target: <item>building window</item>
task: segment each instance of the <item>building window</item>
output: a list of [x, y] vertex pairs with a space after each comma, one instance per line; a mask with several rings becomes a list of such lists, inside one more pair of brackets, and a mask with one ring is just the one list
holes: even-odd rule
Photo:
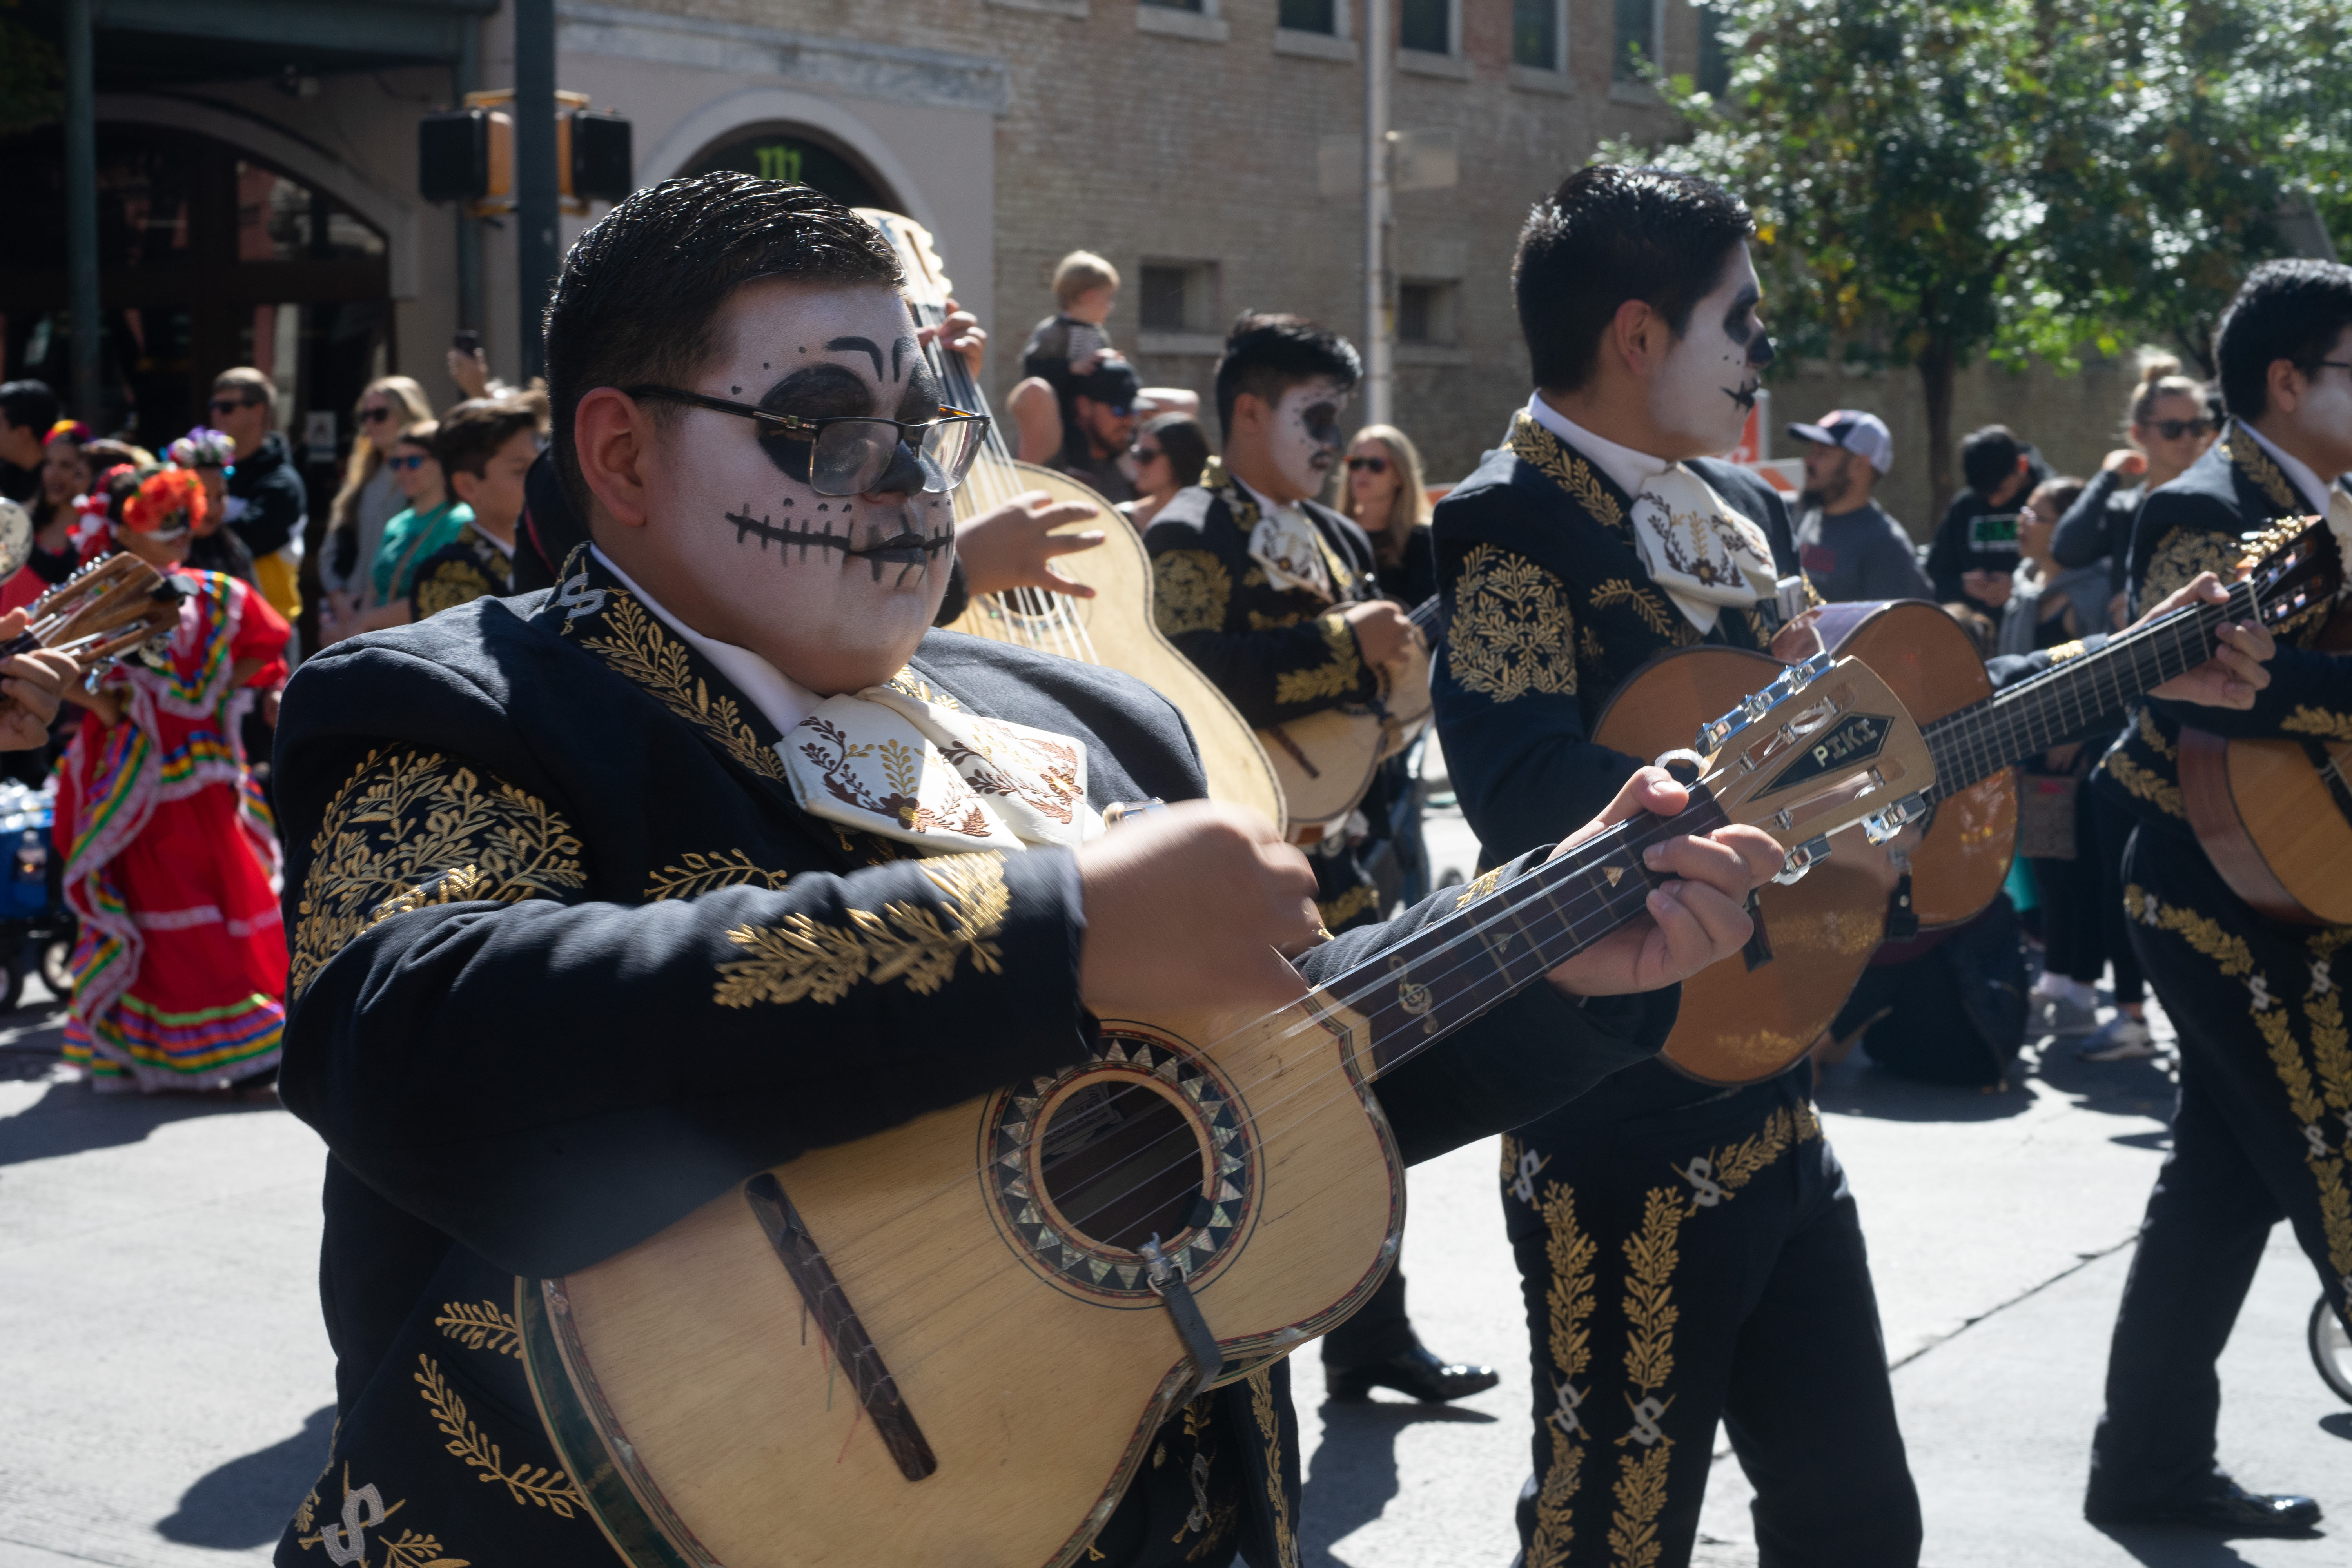
[[1456, 309], [1459, 284], [1451, 280], [1405, 280], [1399, 283], [1395, 322], [1397, 341], [1405, 343], [1428, 344], [1450, 344], [1457, 341]]
[[1663, 9], [1659, 0], [1615, 0], [1615, 48], [1612, 79], [1621, 82], [1641, 82], [1643, 67], [1657, 67], [1662, 61]]
[[1446, 56], [1454, 53], [1453, 28], [1453, 0], [1402, 0], [1399, 8], [1399, 41], [1401, 48]]
[[1277, 22], [1280, 29], [1336, 37], [1339, 36], [1340, 25], [1339, 0], [1279, 0]]
[[1514, 64], [1528, 68], [1550, 71], [1564, 71], [1564, 0], [1512, 0], [1512, 56]]
[[1141, 331], [1160, 333], [1202, 332], [1212, 331], [1215, 316], [1216, 266], [1215, 262], [1145, 259], [1140, 268], [1139, 324]]
[[1729, 88], [1730, 58], [1722, 34], [1728, 22], [1719, 8], [1710, 5], [1696, 6], [1698, 26], [1698, 48], [1695, 84], [1698, 90], [1716, 96], [1724, 94]]

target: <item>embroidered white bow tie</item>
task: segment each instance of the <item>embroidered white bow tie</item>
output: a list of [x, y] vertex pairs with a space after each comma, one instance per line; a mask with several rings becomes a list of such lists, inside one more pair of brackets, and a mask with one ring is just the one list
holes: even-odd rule
[[1737, 510], [1694, 471], [1678, 464], [1647, 479], [1635, 499], [1631, 515], [1636, 542], [1647, 571], [1701, 633], [1712, 630], [1723, 606], [1746, 606], [1772, 596], [1777, 575], [1769, 541], [1759, 526]]
[[1336, 597], [1321, 537], [1312, 521], [1296, 506], [1263, 508], [1251, 533], [1248, 552], [1265, 573], [1271, 584], [1278, 589], [1307, 591], [1328, 604]]
[[886, 685], [826, 700], [778, 744], [798, 805], [812, 816], [941, 854], [988, 849], [1016, 851], [1036, 845], [1075, 847], [1106, 830], [1099, 816], [1087, 805], [1087, 748], [1077, 740], [907, 695]]

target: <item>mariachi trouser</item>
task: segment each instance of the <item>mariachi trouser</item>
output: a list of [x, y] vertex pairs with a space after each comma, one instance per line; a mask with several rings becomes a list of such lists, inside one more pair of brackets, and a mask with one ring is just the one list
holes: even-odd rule
[[1681, 1568], [1692, 1552], [1719, 1417], [1757, 1492], [1753, 1514], [1762, 1568], [1904, 1568], [1917, 1562], [1921, 1519], [1895, 1415], [1885, 1353], [1854, 1203], [1804, 1092], [1788, 1076], [1694, 1106], [1605, 1122], [1579, 1101], [1504, 1141], [1503, 1198], [1533, 1341], [1534, 1472], [1517, 1509], [1526, 1568], [1632, 1563]]
[[2275, 1222], [2286, 1218], [2339, 1314], [2352, 1293], [2352, 1053], [2340, 984], [2331, 972], [2338, 948], [2352, 941], [2352, 927], [2289, 927], [2257, 915], [2228, 890], [2201, 851], [2185, 837], [2142, 826], [2126, 854], [2126, 902], [2142, 966], [2179, 1035], [2180, 1088], [2171, 1147], [2149, 1201], [2113, 1335], [2103, 1416], [2095, 1442], [2087, 1509], [2095, 1516], [2130, 1516], [2220, 1485], [2215, 1447], [2221, 1387], [2215, 1368]]

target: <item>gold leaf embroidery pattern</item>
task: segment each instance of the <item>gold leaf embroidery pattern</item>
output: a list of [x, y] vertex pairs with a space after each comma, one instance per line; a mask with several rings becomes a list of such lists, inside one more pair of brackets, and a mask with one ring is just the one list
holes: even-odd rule
[[1462, 688], [1501, 704], [1527, 695], [1574, 695], [1577, 686], [1573, 618], [1567, 588], [1555, 574], [1523, 555], [1483, 543], [1466, 555], [1454, 592], [1454, 605], [1446, 644], [1447, 667]]
[[1631, 534], [1622, 508], [1598, 479], [1589, 464], [1522, 411], [1515, 418], [1509, 443], [1515, 455], [1551, 478], [1601, 523], [1630, 540]]
[[772, 891], [785, 887], [789, 873], [765, 869], [756, 865], [744, 851], [738, 849], [709, 853], [688, 852], [681, 857], [683, 864], [667, 864], [650, 877], [644, 896], [651, 900], [694, 897], [730, 887], [757, 882]]
[[886, 683], [889, 688], [913, 699], [954, 711], [964, 711], [961, 702], [944, 689], [932, 688], [910, 668], [903, 668]]
[[1589, 604], [1597, 610], [1622, 605], [1630, 609], [1652, 633], [1680, 645], [1695, 640], [1697, 635], [1685, 617], [1679, 616], [1654, 591], [1636, 585], [1622, 577], [1604, 581], [1592, 591]]
[[470, 1420], [463, 1399], [448, 1385], [437, 1364], [420, 1353], [421, 1371], [414, 1375], [437, 1427], [448, 1439], [444, 1448], [471, 1469], [481, 1470], [480, 1482], [503, 1484], [517, 1505], [537, 1506], [569, 1520], [575, 1506], [586, 1510], [585, 1499], [562, 1469], [520, 1463], [509, 1470], [499, 1447]]
[[1153, 558], [1154, 616], [1160, 633], [1172, 637], [1189, 632], [1223, 630], [1233, 587], [1230, 573], [1213, 552], [1200, 550], [1175, 550]]
[[1293, 611], [1269, 616], [1258, 611], [1254, 610], [1247, 612], [1248, 629], [1253, 632], [1284, 629], [1299, 625], [1307, 618], [1302, 612]]
[[1370, 883], [1359, 883], [1328, 902], [1318, 901], [1317, 906], [1321, 923], [1327, 931], [1337, 931], [1348, 921], [1360, 914], [1377, 910], [1379, 899], [1378, 889]]
[[2241, 552], [2231, 542], [2201, 528], [2182, 525], [2168, 531], [2153, 550], [2140, 592], [2140, 603], [2151, 605], [2161, 601], [2205, 571], [2212, 571], [2226, 581]]
[[2273, 504], [2288, 512], [2301, 513], [2305, 507], [2283, 471], [2250, 434], [2233, 422], [2226, 443], [2233, 464], [2261, 489]]
[[2164, 735], [2158, 726], [2151, 711], [2144, 706], [2139, 710], [2136, 731], [2142, 742], [2157, 754], [2168, 761], [2177, 761], [2177, 749]]
[[2080, 657], [2086, 651], [2085, 643], [2079, 638], [2052, 647], [2048, 651], [2050, 662], [2054, 665]]
[[439, 752], [404, 749], [370, 752], [327, 805], [298, 904], [289, 982], [289, 994], [299, 994], [334, 955], [381, 921], [417, 908], [477, 900], [513, 902], [533, 897], [561, 898], [585, 888], [580, 845], [568, 822], [542, 800], [495, 778], [488, 788], [473, 772]]
[[2117, 752], [2109, 755], [2103, 764], [2108, 776], [2127, 792], [2148, 802], [2171, 816], [2186, 819], [2185, 803], [2180, 786], [2166, 780], [2142, 767], [2126, 755]]
[[1578, 643], [1580, 666], [1588, 672], [1597, 672], [1604, 666], [1606, 658], [1605, 647], [1595, 630], [1589, 626], [1578, 627]]
[[2179, 935], [2196, 952], [2216, 963], [2224, 977], [2244, 977], [2254, 973], [2254, 958], [2245, 939], [2224, 931], [2216, 921], [2182, 907], [2169, 906], [2134, 884], [2127, 884], [2125, 892], [2126, 911], [2135, 921]]
[[[1710, 1151], [1707, 1160], [1712, 1180], [1721, 1190], [1721, 1201], [1728, 1202], [1759, 1173], [1775, 1163], [1795, 1146], [1821, 1137], [1820, 1122], [1810, 1105], [1799, 1108], [1783, 1107], [1772, 1112], [1755, 1133], [1720, 1152]], [[1695, 1194], [1690, 1211], [1694, 1215], [1702, 1205]]]
[[1273, 1363], [1247, 1375], [1253, 1410], [1264, 1442], [1266, 1470], [1265, 1489], [1273, 1517], [1278, 1568], [1298, 1568], [1297, 1547], [1290, 1518], [1289, 1500], [1284, 1479], [1279, 1417], [1271, 1386]]
[[[1551, 1182], [1537, 1208], [1548, 1229], [1546, 1247], [1550, 1280], [1547, 1288], [1547, 1348], [1555, 1378], [1556, 1408], [1546, 1419], [1551, 1452], [1549, 1464], [1538, 1489], [1536, 1526], [1527, 1552], [1528, 1568], [1562, 1568], [1574, 1541], [1573, 1500], [1581, 1484], [1587, 1434], [1577, 1413], [1584, 1394], [1576, 1384], [1588, 1372], [1591, 1357], [1589, 1320], [1594, 1309], [1597, 1242], [1578, 1224], [1571, 1188]], [[1507, 1175], [1517, 1166], [1516, 1153], [1506, 1144]]]
[[959, 961], [968, 953], [977, 972], [1001, 973], [1002, 950], [992, 939], [1000, 930], [1011, 899], [1003, 876], [1003, 855], [992, 852], [933, 858], [921, 863], [923, 873], [947, 900], [951, 931], [941, 925], [939, 910], [901, 901], [888, 902], [880, 914], [850, 908], [846, 928], [795, 913], [775, 927], [735, 927], [728, 938], [751, 956], [720, 963], [714, 999], [721, 1005], [745, 1008], [761, 1002], [788, 1004], [809, 998], [830, 1005], [862, 980], [879, 984], [900, 979], [918, 995], [933, 994], [952, 974]]
[[1325, 663], [1306, 670], [1286, 672], [1276, 676], [1276, 702], [1286, 705], [1346, 698], [1355, 689], [1361, 678], [1361, 666], [1354, 633], [1341, 614], [1334, 612], [1318, 616], [1316, 623], [1323, 635], [1328, 658]]
[[[381, 1540], [385, 1552], [381, 1568], [471, 1568], [470, 1561], [447, 1555], [436, 1536], [404, 1527], [399, 1535]], [[379, 1498], [366, 1496], [368, 1489], [362, 1488], [364, 1500], [374, 1501], [378, 1510], [371, 1521], [365, 1512], [355, 1510], [345, 1516], [355, 1521], [356, 1529], [339, 1521], [330, 1522], [338, 1539], [329, 1552], [341, 1551], [355, 1568], [366, 1568], [367, 1531], [380, 1528], [407, 1504], [405, 1498], [383, 1507]], [[332, 1459], [295, 1517], [298, 1547], [305, 1551], [321, 1545], [325, 1532], [313, 1530], [320, 1501], [316, 1492], [334, 1468]], [[345, 1510], [353, 1510], [348, 1462], [343, 1466], [342, 1485]]]
[[420, 576], [413, 587], [418, 618], [422, 619], [483, 597], [502, 595], [506, 589], [489, 577], [478, 565], [459, 557], [437, 563], [428, 574]]
[[523, 1354], [519, 1321], [486, 1298], [481, 1303], [446, 1302], [433, 1321], [446, 1336], [471, 1350], [484, 1350], [522, 1360]]
[[2335, 741], [2352, 741], [2352, 715], [2336, 713], [2305, 705], [2298, 705], [2291, 715], [2281, 721], [2281, 728], [2289, 733], [2306, 734]]
[[1641, 1227], [1622, 1247], [1627, 1267], [1623, 1312], [1630, 1330], [1624, 1361], [1627, 1379], [1643, 1394], [1639, 1402], [1626, 1396], [1633, 1425], [1615, 1444], [1639, 1443], [1643, 1452], [1622, 1454], [1608, 1541], [1621, 1568], [1654, 1568], [1662, 1551], [1656, 1523], [1665, 1503], [1667, 1469], [1674, 1441], [1657, 1424], [1674, 1401], [1657, 1397], [1672, 1375], [1674, 1332], [1680, 1312], [1672, 1297], [1672, 1277], [1678, 1264], [1678, 1231], [1686, 1213], [1673, 1188], [1649, 1190]]
[[737, 762], [754, 773], [780, 782], [787, 780], [782, 763], [772, 749], [763, 744], [731, 696], [711, 697], [705, 681], [693, 675], [687, 645], [669, 635], [625, 590], [609, 589], [608, 607], [603, 618], [614, 636], [582, 637], [582, 646], [602, 658], [614, 669], [648, 691], [678, 716], [714, 737]]
[[1493, 892], [1500, 884], [1505, 868], [1496, 867], [1484, 873], [1465, 887], [1454, 906], [1457, 910]]

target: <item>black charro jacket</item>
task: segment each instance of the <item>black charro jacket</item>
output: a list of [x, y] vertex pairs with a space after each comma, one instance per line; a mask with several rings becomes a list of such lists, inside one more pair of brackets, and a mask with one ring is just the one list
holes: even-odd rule
[[[321, 1297], [338, 1362], [339, 1426], [330, 1463], [278, 1544], [278, 1563], [313, 1565], [405, 1542], [404, 1561], [590, 1563], [613, 1559], [532, 1405], [513, 1314], [518, 1279], [553, 1277], [624, 1250], [766, 1167], [1082, 1059], [1092, 1026], [1076, 991], [1085, 919], [1074, 855], [1062, 850], [909, 860], [898, 845], [838, 830], [797, 809], [761, 713], [583, 552], [554, 592], [476, 602], [331, 648], [305, 664], [286, 694], [277, 756], [292, 966], [282, 1097], [329, 1143]], [[1489, 1134], [1657, 1050], [1673, 1021], [1674, 992], [1577, 1005], [1538, 985], [1381, 1081], [1379, 1093], [1409, 1161]], [[1100, 1538], [1107, 1560], [1296, 1563], [1299, 1445], [1280, 1363], [1162, 1428], [1175, 1464], [1146, 1468]], [[979, 639], [932, 632], [898, 681], [911, 691], [1083, 740], [1088, 753], [1089, 805], [1202, 793], [1192, 737], [1171, 705], [1125, 676]], [[1312, 978], [1333, 975], [1454, 908], [1456, 889], [1390, 922], [1326, 943], [1301, 963]], [[866, 941], [905, 910], [887, 939], [926, 948], [924, 963], [884, 971]], [[1192, 1455], [1207, 1455], [1208, 1506], [1195, 1517]]]
[[[2141, 703], [2095, 774], [2095, 786], [2129, 810], [2143, 826], [2187, 838], [2189, 831], [2178, 771], [2179, 731], [2183, 722], [2227, 738], [2288, 738], [2320, 742], [2352, 739], [2352, 658], [2319, 651], [2315, 645], [2333, 606], [2321, 604], [2279, 629], [2269, 684], [2246, 711], [2150, 700]], [[2130, 613], [2136, 617], [2204, 571], [2213, 570], [2226, 582], [2250, 545], [2243, 536], [2283, 520], [2309, 514], [2309, 503], [2251, 435], [2232, 420], [2211, 447], [2180, 478], [2147, 494], [2134, 524], [2128, 563]]]

